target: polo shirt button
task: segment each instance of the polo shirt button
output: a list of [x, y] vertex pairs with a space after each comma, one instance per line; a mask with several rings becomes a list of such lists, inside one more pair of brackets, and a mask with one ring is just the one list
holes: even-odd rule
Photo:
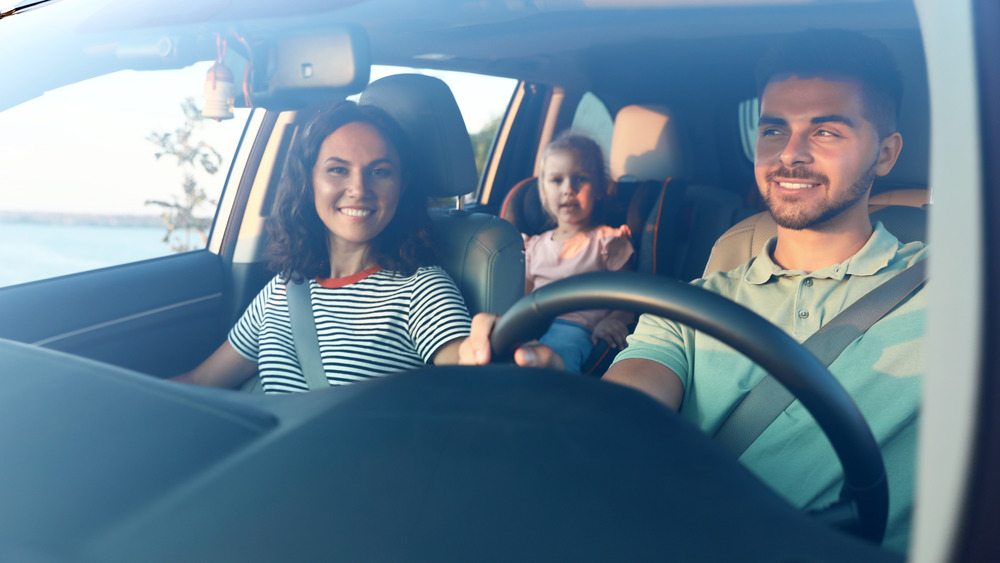
[[809, 312], [805, 310], [802, 310], [798, 312], [798, 314], [799, 318], [804, 319], [808, 318], [809, 316]]
[[806, 278], [808, 279], [804, 280], [804, 285], [807, 286], [812, 286], [813, 284], [813, 279], [811, 278]]

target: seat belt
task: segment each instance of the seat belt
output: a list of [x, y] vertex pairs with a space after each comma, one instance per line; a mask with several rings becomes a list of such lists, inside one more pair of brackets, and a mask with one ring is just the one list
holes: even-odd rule
[[326, 388], [330, 387], [322, 362], [312, 306], [309, 282], [297, 283], [290, 280], [286, 283], [286, 293], [293, 337], [296, 353], [300, 366], [310, 391]]
[[[875, 288], [842, 311], [804, 342], [804, 346], [826, 366], [831, 365], [844, 349], [924, 283], [927, 279], [925, 260], [921, 260]], [[715, 441], [738, 458], [796, 398], [772, 376], [768, 374], [758, 382], [728, 416], [714, 435]]]

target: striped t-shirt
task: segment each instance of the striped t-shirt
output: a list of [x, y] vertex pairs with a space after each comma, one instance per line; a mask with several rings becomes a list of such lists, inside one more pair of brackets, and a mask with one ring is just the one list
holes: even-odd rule
[[[404, 277], [376, 267], [345, 278], [309, 281], [312, 304], [324, 370], [331, 385], [342, 385], [423, 366], [430, 362], [438, 348], [454, 339], [469, 335], [470, 319], [462, 297], [452, 279], [439, 266], [419, 268], [412, 276]], [[257, 296], [230, 332], [229, 341], [237, 351], [249, 360], [257, 362], [262, 385], [266, 393], [308, 392], [308, 386], [299, 366], [293, 340], [284, 281], [276, 275]]]

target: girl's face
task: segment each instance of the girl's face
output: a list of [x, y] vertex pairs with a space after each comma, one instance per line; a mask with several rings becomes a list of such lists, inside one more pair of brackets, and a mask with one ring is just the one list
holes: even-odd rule
[[548, 153], [542, 164], [542, 174], [539, 191], [543, 206], [556, 220], [560, 227], [573, 227], [582, 228], [588, 226], [594, 205], [594, 198], [592, 192], [592, 171], [585, 168], [573, 152], [564, 150], [555, 150]]
[[315, 206], [318, 214], [328, 231], [331, 253], [366, 250], [371, 240], [384, 230], [394, 216], [403, 187], [400, 159], [395, 148], [384, 139], [372, 125], [360, 122], [352, 122], [337, 129], [322, 142], [312, 176]]

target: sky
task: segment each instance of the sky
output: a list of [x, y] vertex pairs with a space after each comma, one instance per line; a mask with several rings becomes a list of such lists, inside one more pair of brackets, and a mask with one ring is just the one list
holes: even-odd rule
[[[185, 172], [167, 159], [156, 160], [156, 146], [146, 139], [152, 131], [172, 131], [184, 122], [180, 105], [186, 96], [194, 97], [199, 106], [203, 104], [202, 90], [209, 62], [178, 70], [148, 72], [124, 71], [55, 90], [0, 113], [0, 211], [46, 211], [95, 214], [158, 214], [160, 209], [144, 204], [149, 199], [169, 200], [180, 194]], [[445, 80], [452, 87], [470, 131], [475, 131], [504, 111], [516, 81], [507, 79], [426, 71]], [[225, 155], [232, 155], [248, 110], [238, 111], [238, 120], [203, 122], [197, 135]], [[200, 173], [195, 177], [211, 192], [220, 188], [226, 174], [224, 169], [214, 176]], [[372, 69], [372, 79], [408, 69], [377, 67]]]

